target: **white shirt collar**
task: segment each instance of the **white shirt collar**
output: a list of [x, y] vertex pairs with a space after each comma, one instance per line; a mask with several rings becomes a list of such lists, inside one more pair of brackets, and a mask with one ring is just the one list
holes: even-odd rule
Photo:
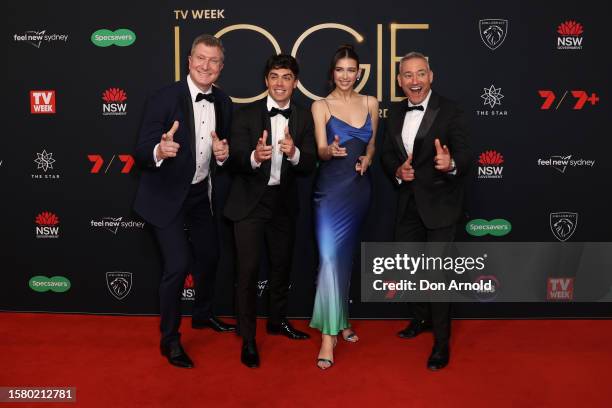
[[212, 84], [206, 92], [204, 92], [198, 88], [191, 78], [189, 74], [187, 76], [187, 82], [192, 102], [196, 103], [195, 102], [195, 100], [198, 94], [201, 93], [207, 94], [212, 93]]
[[289, 108], [291, 104], [291, 102], [290, 100], [286, 107], [281, 108], [278, 104], [273, 98], [268, 95], [267, 98], [267, 110], [270, 111], [272, 107], [274, 107], [278, 109], [284, 109], [282, 110]]
[[[423, 113], [427, 108], [427, 107], [430, 97], [432, 93], [432, 90], [430, 89], [426, 97], [422, 103], [416, 105], [419, 105], [423, 106], [424, 110]], [[408, 98], [406, 99], [408, 102], [408, 106], [417, 106], [414, 104], [412, 104]]]

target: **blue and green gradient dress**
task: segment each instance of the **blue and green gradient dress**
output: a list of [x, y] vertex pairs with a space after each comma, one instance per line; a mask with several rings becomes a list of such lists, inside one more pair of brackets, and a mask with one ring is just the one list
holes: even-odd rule
[[332, 115], [326, 125], [328, 143], [332, 144], [335, 134], [340, 138], [340, 147], [346, 147], [348, 156], [341, 158], [335, 158], [321, 163], [314, 191], [315, 230], [319, 254], [319, 272], [313, 314], [310, 326], [321, 330], [323, 334], [336, 335], [342, 330], [350, 327], [348, 320], [348, 297], [354, 253], [357, 248], [362, 224], [369, 206], [371, 187], [369, 171], [362, 176], [354, 169], [359, 157], [365, 154], [367, 145], [372, 136], [372, 121], [369, 113], [364, 124], [358, 128], [354, 127]]

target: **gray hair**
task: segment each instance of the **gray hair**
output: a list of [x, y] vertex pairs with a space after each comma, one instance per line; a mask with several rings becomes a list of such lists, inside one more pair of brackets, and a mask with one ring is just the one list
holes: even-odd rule
[[402, 63], [406, 61], [414, 58], [418, 58], [422, 59], [426, 62], [428, 70], [430, 70], [429, 62], [427, 58], [423, 53], [415, 51], [411, 51], [403, 56], [400, 60], [399, 65], [401, 68]]
[[224, 59], [225, 50], [220, 39], [212, 35], [208, 34], [202, 34], [193, 39], [191, 50], [191, 54], [193, 54], [194, 50], [198, 44], [203, 44], [210, 47], [215, 47], [219, 48], [222, 54], [222, 59]]

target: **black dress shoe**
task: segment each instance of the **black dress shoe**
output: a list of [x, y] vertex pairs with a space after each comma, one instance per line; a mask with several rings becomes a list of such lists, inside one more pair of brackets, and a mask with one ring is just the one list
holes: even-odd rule
[[255, 368], [259, 367], [260, 363], [259, 355], [257, 349], [256, 343], [254, 339], [252, 340], [243, 339], [243, 342], [241, 356], [241, 362], [245, 365], [250, 368]]
[[236, 330], [236, 326], [232, 324], [225, 323], [215, 317], [211, 317], [206, 319], [198, 319], [192, 317], [192, 328], [197, 329], [211, 328], [218, 332], [232, 332]]
[[412, 320], [410, 324], [404, 329], [397, 333], [400, 338], [404, 338], [406, 339], [413, 338], [425, 331], [431, 331], [432, 327], [431, 322], [425, 321]]
[[448, 343], [440, 345], [434, 344], [432, 352], [428, 360], [427, 365], [428, 369], [435, 371], [442, 369], [448, 365], [450, 356], [450, 352]]
[[167, 358], [170, 364], [178, 367], [185, 368], [193, 368], [194, 366], [192, 361], [186, 353], [179, 342], [176, 342], [160, 346], [161, 354]]
[[300, 340], [309, 339], [310, 335], [304, 332], [300, 331], [296, 329], [290, 324], [288, 320], [284, 319], [278, 324], [268, 323], [267, 326], [267, 333], [274, 335], [282, 335], [295, 340]]

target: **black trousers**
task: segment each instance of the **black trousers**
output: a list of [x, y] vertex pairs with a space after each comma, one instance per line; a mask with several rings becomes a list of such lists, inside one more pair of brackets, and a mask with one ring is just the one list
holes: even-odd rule
[[287, 311], [290, 272], [295, 234], [295, 219], [290, 216], [278, 186], [267, 186], [262, 198], [252, 212], [244, 219], [234, 223], [234, 230], [237, 258], [237, 285], [236, 290], [237, 324], [238, 335], [250, 340], [255, 338], [256, 329], [257, 281], [261, 258], [261, 247], [264, 240], [268, 251], [269, 270], [268, 274], [269, 304], [269, 323], [277, 324], [286, 317]]
[[[395, 232], [395, 241], [406, 242], [453, 242], [456, 228], [454, 224], [447, 227], [435, 229], [428, 229], [423, 223], [418, 213], [416, 204], [413, 194], [409, 199], [405, 208], [398, 215]], [[450, 302], [416, 302], [412, 304], [414, 318], [419, 321], [431, 321], [435, 340], [439, 344], [449, 343], [451, 331], [450, 306]]]
[[208, 179], [191, 186], [189, 192], [182, 209], [174, 220], [167, 226], [163, 228], [153, 228], [161, 251], [163, 262], [162, 274], [159, 291], [161, 320], [160, 325], [162, 345], [180, 340], [179, 328], [181, 320], [181, 297], [186, 277], [190, 271], [194, 277], [195, 296], [193, 312], [194, 317], [206, 318], [212, 316], [212, 307], [219, 251], [216, 223], [212, 213], [208, 193]]

